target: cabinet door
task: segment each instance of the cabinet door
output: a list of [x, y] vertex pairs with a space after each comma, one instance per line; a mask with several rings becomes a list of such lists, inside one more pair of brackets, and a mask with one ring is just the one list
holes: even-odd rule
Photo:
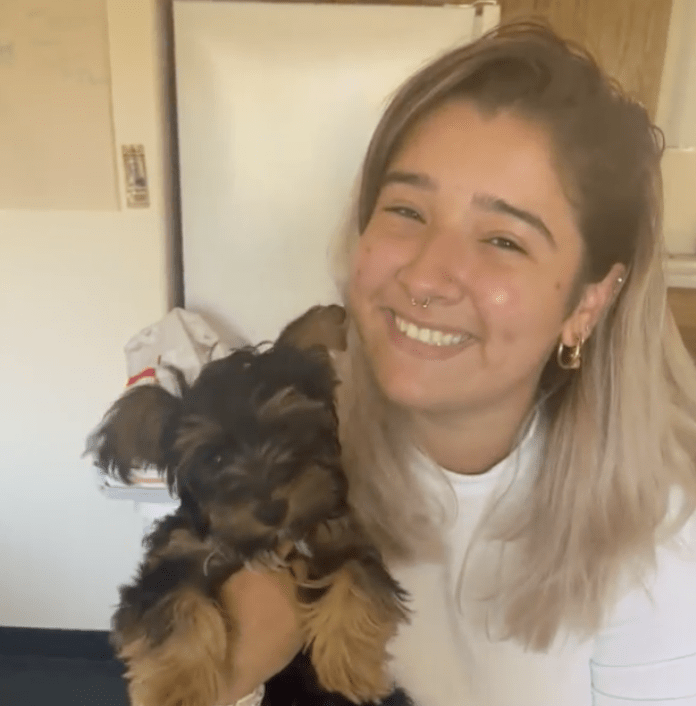
[[643, 103], [654, 117], [656, 113], [660, 83], [667, 39], [672, 0], [500, 0], [503, 22], [522, 17], [544, 18], [562, 35], [585, 46], [611, 75], [618, 80], [625, 89]]

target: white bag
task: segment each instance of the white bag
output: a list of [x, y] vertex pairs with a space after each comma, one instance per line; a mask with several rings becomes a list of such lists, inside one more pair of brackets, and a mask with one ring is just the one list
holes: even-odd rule
[[240, 334], [232, 340], [223, 342], [220, 337], [200, 315], [181, 308], [174, 308], [160, 321], [144, 329], [131, 338], [125, 347], [128, 380], [127, 386], [138, 384], [159, 384], [173, 394], [179, 394], [176, 377], [167, 366], [173, 366], [181, 370], [188, 384], [195, 380], [203, 366], [208, 362], [226, 356], [232, 349], [249, 344]]
[[[142, 384], [159, 385], [176, 396], [181, 394], [176, 376], [167, 366], [173, 366], [181, 370], [188, 384], [192, 384], [206, 363], [224, 357], [233, 349], [249, 343], [239, 335], [235, 335], [232, 340], [224, 341], [200, 315], [181, 308], [175, 308], [158, 322], [142, 330], [131, 338], [124, 348], [128, 379], [126, 387]], [[147, 526], [155, 519], [172, 511], [177, 504], [166, 491], [166, 485], [157, 470], [148, 468], [133, 468], [131, 474], [132, 485], [128, 485], [97, 470], [99, 487], [110, 497], [135, 500]], [[154, 492], [157, 498], [154, 502], [140, 502], [144, 488], [150, 495]]]

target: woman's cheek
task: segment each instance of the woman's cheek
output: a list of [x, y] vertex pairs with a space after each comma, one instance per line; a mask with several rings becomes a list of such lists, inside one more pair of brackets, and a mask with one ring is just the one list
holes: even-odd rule
[[509, 283], [491, 286], [486, 295], [484, 319], [490, 332], [496, 332], [504, 342], [511, 343], [515, 340], [519, 334], [520, 323], [524, 321], [524, 314], [522, 310], [520, 293]]
[[364, 249], [360, 249], [356, 254], [352, 263], [351, 272], [351, 290], [359, 290], [362, 288], [366, 270], [366, 262]]
[[487, 296], [488, 304], [492, 309], [500, 314], [510, 315], [518, 309], [519, 301], [519, 295], [511, 285], [497, 285], [490, 288]]
[[501, 287], [502, 288], [494, 288], [491, 292], [491, 304], [496, 307], [504, 307], [507, 303], [509, 299], [509, 294], [507, 290]]
[[366, 238], [358, 248], [353, 262], [352, 273], [353, 282], [359, 290], [372, 289], [382, 286], [383, 282], [387, 277], [387, 273], [392, 272], [392, 254], [384, 245], [377, 244]]
[[372, 250], [370, 246], [361, 243], [355, 254], [351, 265], [349, 287], [349, 295], [352, 311], [357, 311], [361, 308], [361, 304], [366, 303], [370, 298], [377, 285], [374, 280]]

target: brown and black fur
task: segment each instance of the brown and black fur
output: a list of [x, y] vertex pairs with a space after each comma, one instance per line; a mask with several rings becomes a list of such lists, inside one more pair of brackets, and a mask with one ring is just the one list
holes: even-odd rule
[[231, 575], [245, 565], [258, 564], [291, 574], [296, 590], [296, 604], [305, 638], [305, 649], [287, 669], [268, 683], [266, 706], [376, 702], [387, 696], [393, 706], [409, 703], [401, 692], [394, 692], [386, 671], [387, 644], [401, 622], [407, 619], [406, 594], [387, 572], [380, 555], [350, 511], [338, 437], [338, 423], [334, 403], [335, 377], [323, 343], [329, 331], [331, 348], [345, 345], [345, 315], [339, 307], [316, 307], [286, 328], [275, 345], [267, 349], [243, 348], [205, 366], [189, 389], [181, 377], [181, 397], [152, 386], [135, 387], [114, 404], [88, 445], [101, 469], [128, 481], [131, 467], [140, 464], [158, 467], [181, 500], [178, 510], [158, 523], [145, 542], [145, 556], [134, 582], [121, 588], [121, 599], [113, 620], [112, 642], [126, 664], [130, 698], [138, 706], [216, 706], [225, 688], [235, 680], [232, 671], [236, 633], [236, 610], [224, 588]]

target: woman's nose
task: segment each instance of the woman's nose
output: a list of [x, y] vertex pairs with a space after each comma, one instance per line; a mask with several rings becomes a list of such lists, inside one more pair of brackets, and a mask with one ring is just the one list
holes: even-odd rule
[[465, 249], [461, 237], [457, 237], [449, 230], [431, 228], [412, 253], [410, 257], [397, 273], [397, 279], [405, 289], [409, 298], [417, 301], [434, 300], [455, 301], [461, 296], [463, 287], [462, 276], [462, 263], [466, 258]]

